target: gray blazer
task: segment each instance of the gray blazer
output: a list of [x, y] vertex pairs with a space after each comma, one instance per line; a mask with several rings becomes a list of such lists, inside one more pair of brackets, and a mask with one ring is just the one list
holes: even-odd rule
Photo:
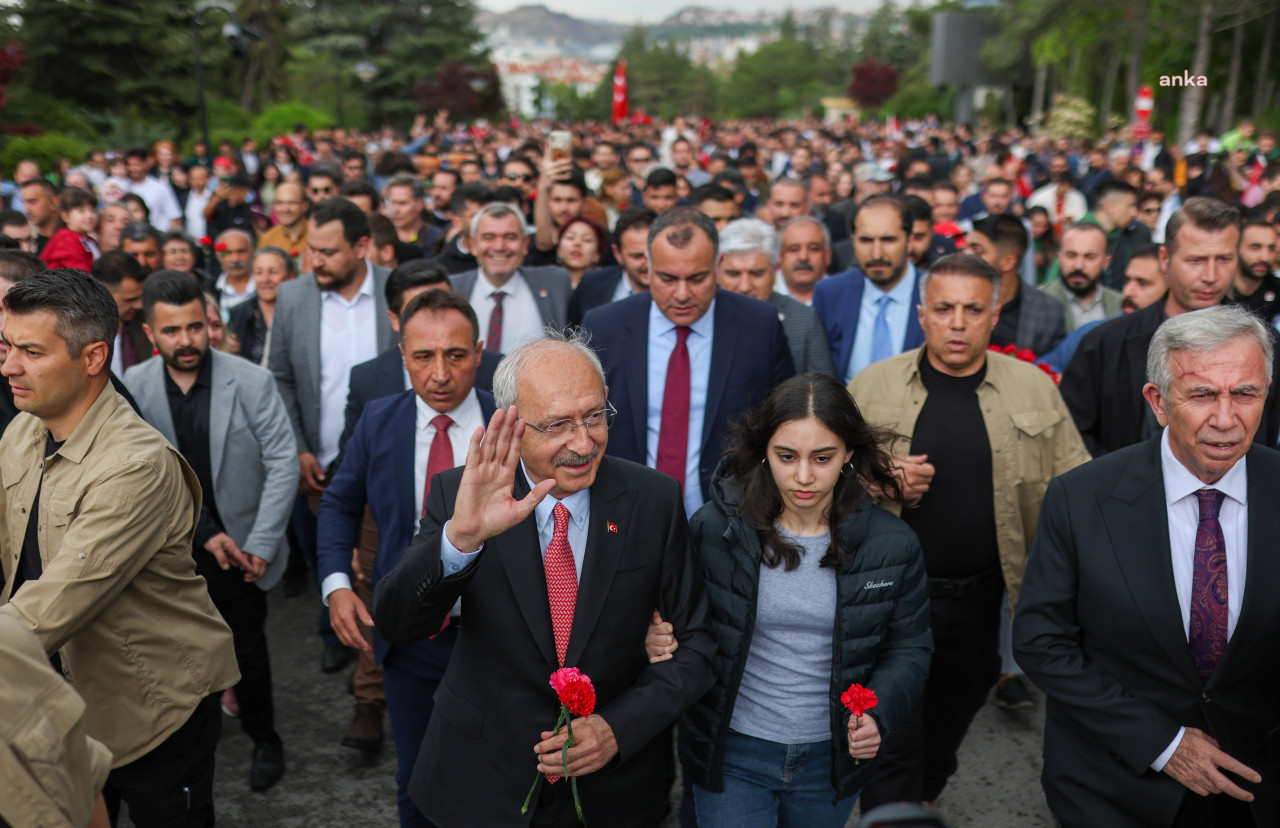
[[[293, 428], [299, 452], [318, 454], [320, 448], [321, 326], [321, 294], [313, 272], [281, 284], [271, 329], [268, 367], [273, 375]], [[376, 306], [377, 353], [381, 353], [398, 342], [387, 315], [385, 287], [390, 271], [378, 266], [372, 266], [373, 290]]]
[[[1074, 317], [1070, 309], [1071, 295], [1061, 278], [1043, 285], [1039, 288], [1042, 292], [1058, 300], [1064, 305], [1066, 330], [1068, 334], [1075, 330], [1076, 326]], [[1099, 284], [1098, 289], [1100, 290], [1103, 310], [1107, 319], [1113, 318], [1122, 314], [1123, 310], [1123, 296], [1121, 292], [1115, 290]]]
[[1063, 315], [1070, 315], [1063, 303], [1045, 293], [1024, 284], [1020, 286], [1019, 294], [1021, 298], [1015, 342], [1019, 348], [1032, 350], [1037, 356], [1050, 352], [1067, 336], [1067, 330]]
[[774, 291], [768, 301], [778, 309], [778, 318], [782, 324], [795, 365], [796, 374], [817, 372], [835, 377], [835, 369], [824, 327], [813, 309], [786, 295]]
[[[518, 270], [532, 291], [544, 324], [562, 328], [567, 325], [569, 303], [573, 290], [569, 274], [564, 269], [557, 266], [523, 268]], [[477, 268], [449, 276], [451, 287], [469, 300], [478, 275]], [[481, 329], [483, 333], [487, 321], [481, 319]]]
[[[269, 371], [241, 358], [210, 349], [211, 368], [210, 435], [210, 459], [215, 501], [225, 531], [242, 549], [268, 562], [267, 573], [255, 583], [266, 592], [281, 578], [288, 559], [285, 531], [292, 511], [299, 475], [296, 444], [285, 408]], [[149, 359], [126, 370], [124, 382], [137, 401], [142, 417], [175, 446], [177, 441], [165, 386], [165, 367], [162, 359]]]

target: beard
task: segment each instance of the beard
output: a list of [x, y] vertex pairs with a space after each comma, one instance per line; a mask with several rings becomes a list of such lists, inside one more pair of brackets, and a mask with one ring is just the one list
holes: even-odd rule
[[1239, 266], [1240, 273], [1243, 277], [1251, 281], [1260, 281], [1270, 274], [1271, 270], [1269, 263], [1264, 260], [1247, 266], [1242, 259]]
[[[1087, 274], [1080, 270], [1076, 270], [1063, 276], [1063, 283], [1068, 290], [1077, 297], [1083, 297], [1089, 295], [1095, 289], [1101, 275], [1090, 280]], [[1082, 283], [1076, 283], [1071, 280], [1078, 277], [1088, 280]]]

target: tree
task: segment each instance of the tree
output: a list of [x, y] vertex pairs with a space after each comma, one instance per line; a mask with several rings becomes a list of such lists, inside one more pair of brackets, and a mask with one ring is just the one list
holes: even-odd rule
[[861, 105], [871, 108], [876, 108], [894, 96], [897, 90], [899, 73], [893, 66], [869, 58], [852, 68], [852, 80], [848, 88], [849, 95]]
[[817, 66], [821, 61], [815, 49], [808, 43], [788, 34], [785, 27], [782, 36], [752, 54], [740, 56], [723, 88], [722, 101], [725, 110], [731, 115], [741, 117], [774, 117], [799, 114], [801, 110], [817, 107], [823, 94], [832, 90], [820, 81]]
[[[677, 115], [710, 114], [716, 110], [719, 90], [716, 79], [708, 68], [695, 65], [673, 42], [659, 44], [651, 41], [647, 32], [642, 27], [636, 27], [629, 33], [620, 50], [617, 60], [626, 60], [631, 112], [641, 111], [666, 118]], [[590, 96], [589, 110], [595, 119], [608, 120], [612, 95], [612, 80], [617, 67], [614, 61]]]
[[0, 108], [4, 107], [7, 102], [5, 91], [6, 87], [14, 80], [22, 66], [25, 58], [20, 44], [16, 42], [11, 42], [0, 48]]
[[423, 110], [447, 110], [452, 120], [465, 121], [499, 114], [504, 106], [499, 78], [493, 64], [487, 63], [480, 66], [469, 65], [456, 60], [447, 63], [437, 71], [431, 80], [418, 85], [414, 91], [420, 106]]

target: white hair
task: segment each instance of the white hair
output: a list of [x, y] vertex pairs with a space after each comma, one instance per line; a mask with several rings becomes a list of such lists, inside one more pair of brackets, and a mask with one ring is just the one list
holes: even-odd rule
[[602, 394], [606, 385], [603, 367], [596, 353], [590, 346], [590, 333], [575, 327], [567, 332], [549, 325], [544, 332], [544, 337], [521, 344], [504, 357], [495, 370], [492, 387], [497, 408], [505, 409], [518, 402], [518, 382], [533, 362], [546, 351], [554, 349], [566, 349], [586, 360], [599, 376]]
[[720, 234], [720, 256], [749, 253], [763, 253], [767, 255], [771, 265], [776, 267], [778, 255], [778, 236], [770, 225], [761, 220], [752, 218], [744, 218], [729, 222]]
[[779, 233], [779, 245], [791, 228], [808, 224], [817, 226], [821, 232], [824, 240], [825, 250], [830, 251], [832, 247], [831, 232], [824, 222], [810, 215], [800, 215], [792, 218], [785, 223]]
[[1237, 306], [1215, 306], [1174, 316], [1163, 323], [1152, 338], [1148, 351], [1146, 368], [1149, 381], [1155, 385], [1162, 397], [1167, 399], [1174, 378], [1169, 358], [1176, 352], [1205, 353], [1220, 349], [1241, 339], [1250, 339], [1258, 345], [1264, 358], [1266, 379], [1270, 381], [1273, 364], [1273, 335], [1265, 324], [1251, 313]]
[[493, 202], [478, 210], [472, 219], [470, 227], [470, 236], [476, 236], [481, 219], [485, 217], [500, 218], [511, 216], [515, 218], [519, 227], [522, 236], [526, 235], [526, 228], [523, 214], [516, 208], [507, 202]]

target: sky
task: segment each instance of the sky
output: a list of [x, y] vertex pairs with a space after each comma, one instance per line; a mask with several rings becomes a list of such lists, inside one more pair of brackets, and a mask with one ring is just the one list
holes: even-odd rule
[[552, 10], [583, 19], [602, 20], [624, 23], [657, 23], [683, 8], [697, 6], [746, 12], [758, 9], [782, 10], [788, 7], [799, 9], [831, 6], [854, 12], [872, 11], [880, 5], [880, 0], [791, 0], [785, 3], [756, 2], [739, 0], [647, 0], [643, 3], [628, 3], [611, 0], [602, 3], [598, 0], [476, 0], [480, 9], [498, 12], [506, 12], [523, 5], [541, 3]]

